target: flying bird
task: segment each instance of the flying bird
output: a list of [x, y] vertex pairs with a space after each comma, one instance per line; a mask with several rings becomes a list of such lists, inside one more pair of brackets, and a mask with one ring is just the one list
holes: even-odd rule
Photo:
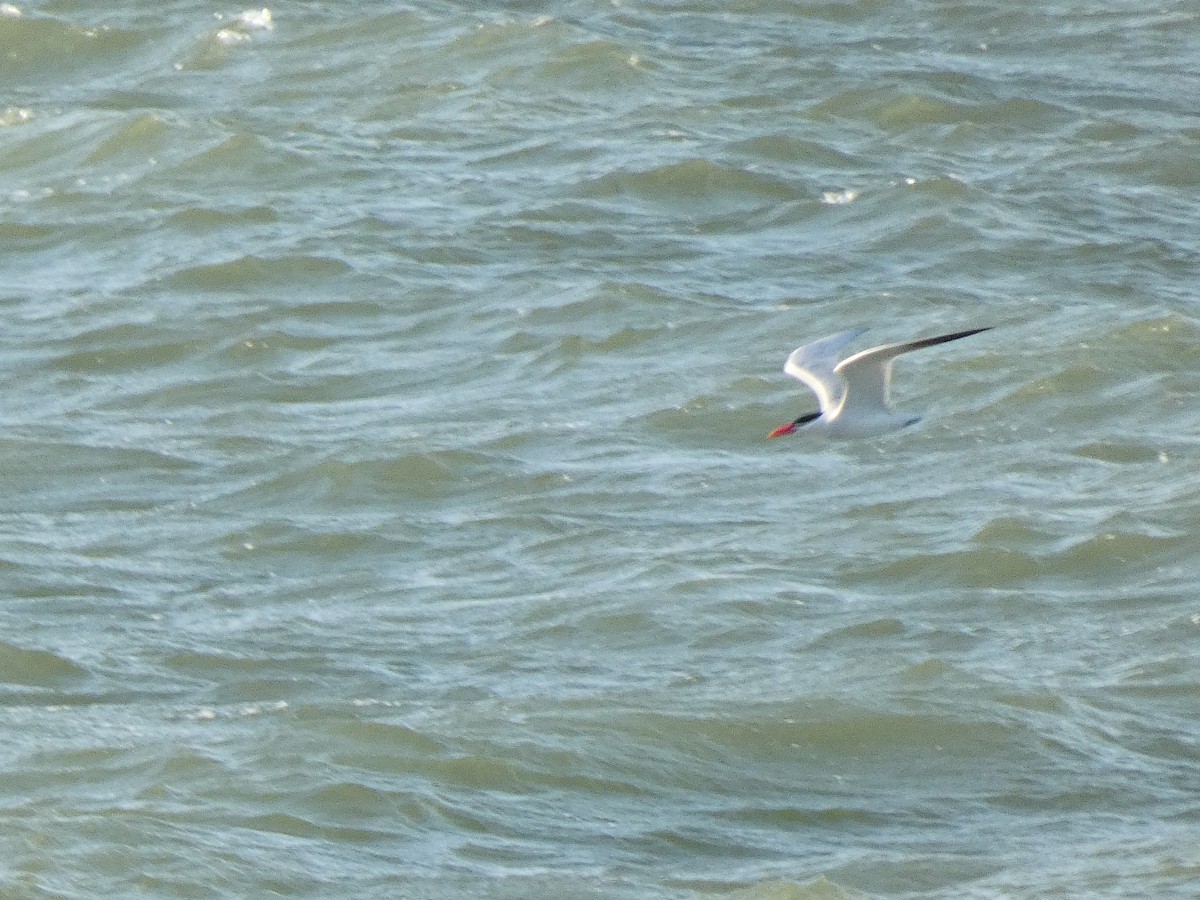
[[920, 417], [894, 410], [889, 401], [892, 363], [897, 356], [912, 351], [968, 337], [991, 329], [984, 327], [901, 343], [888, 344], [864, 350], [839, 360], [845, 347], [867, 330], [860, 329], [839, 333], [797, 348], [788, 356], [783, 371], [807, 385], [817, 396], [819, 411], [802, 415], [772, 431], [767, 437], [774, 438], [789, 434], [806, 425], [834, 436], [854, 437], [875, 435], [917, 423]]

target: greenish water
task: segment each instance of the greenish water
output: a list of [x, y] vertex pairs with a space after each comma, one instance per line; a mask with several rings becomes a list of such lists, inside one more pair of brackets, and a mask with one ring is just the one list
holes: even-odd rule
[[[52, 2], [0, 7], [0, 252], [3, 260], [0, 431], [0, 893], [7, 897], [820, 898], [1194, 897], [1200, 872], [1200, 552], [1196, 187], [1200, 184], [1198, 13], [1191, 5], [958, 3], [623, 2], [294, 4], [270, 9]], [[780, 367], [793, 346], [854, 326], [871, 326], [863, 345], [989, 325], [995, 330], [899, 361], [895, 393], [922, 424], [875, 441], [763, 440], [814, 402]]]

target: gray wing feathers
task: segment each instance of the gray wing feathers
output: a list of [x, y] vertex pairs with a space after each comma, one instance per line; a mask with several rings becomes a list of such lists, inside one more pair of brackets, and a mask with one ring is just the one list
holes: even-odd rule
[[888, 344], [862, 351], [843, 360], [835, 366], [834, 371], [846, 384], [847, 396], [853, 395], [855, 408], [888, 408], [892, 361], [901, 354], [963, 338], [985, 331], [990, 328], [980, 328], [907, 342]]
[[820, 408], [823, 412], [839, 403], [846, 390], [845, 382], [838, 372], [841, 352], [850, 342], [865, 333], [866, 329], [857, 329], [836, 334], [798, 348], [789, 355], [784, 366], [784, 372], [806, 384], [817, 396]]

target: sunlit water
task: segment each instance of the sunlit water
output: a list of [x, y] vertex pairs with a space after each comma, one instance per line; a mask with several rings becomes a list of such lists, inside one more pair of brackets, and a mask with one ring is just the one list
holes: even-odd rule
[[[1191, 4], [1051, 3], [546, 2], [484, 8], [447, 2], [235, 6], [50, 2], [0, 6], [0, 244], [2, 255], [0, 634], [0, 891], [7, 897], [751, 898], [1194, 897], [1200, 880], [1200, 444], [1197, 189], [1200, 185], [1200, 11]], [[763, 439], [815, 401], [780, 369], [793, 346], [849, 327], [870, 326], [860, 346], [988, 325], [995, 330], [901, 359], [895, 393], [923, 422], [878, 440]]]

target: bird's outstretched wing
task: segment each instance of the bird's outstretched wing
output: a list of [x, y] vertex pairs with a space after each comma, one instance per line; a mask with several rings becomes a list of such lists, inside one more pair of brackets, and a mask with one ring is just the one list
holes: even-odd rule
[[840, 403], [846, 391], [846, 383], [838, 372], [841, 352], [850, 342], [865, 333], [866, 329], [855, 329], [830, 336], [797, 348], [788, 357], [784, 366], [784, 373], [801, 381], [816, 394], [820, 410], [824, 412]]
[[864, 413], [879, 412], [889, 409], [891, 370], [891, 364], [897, 356], [916, 350], [964, 338], [990, 329], [985, 327], [911, 341], [884, 345], [864, 350], [841, 361], [834, 368], [835, 376], [844, 380], [846, 405]]

